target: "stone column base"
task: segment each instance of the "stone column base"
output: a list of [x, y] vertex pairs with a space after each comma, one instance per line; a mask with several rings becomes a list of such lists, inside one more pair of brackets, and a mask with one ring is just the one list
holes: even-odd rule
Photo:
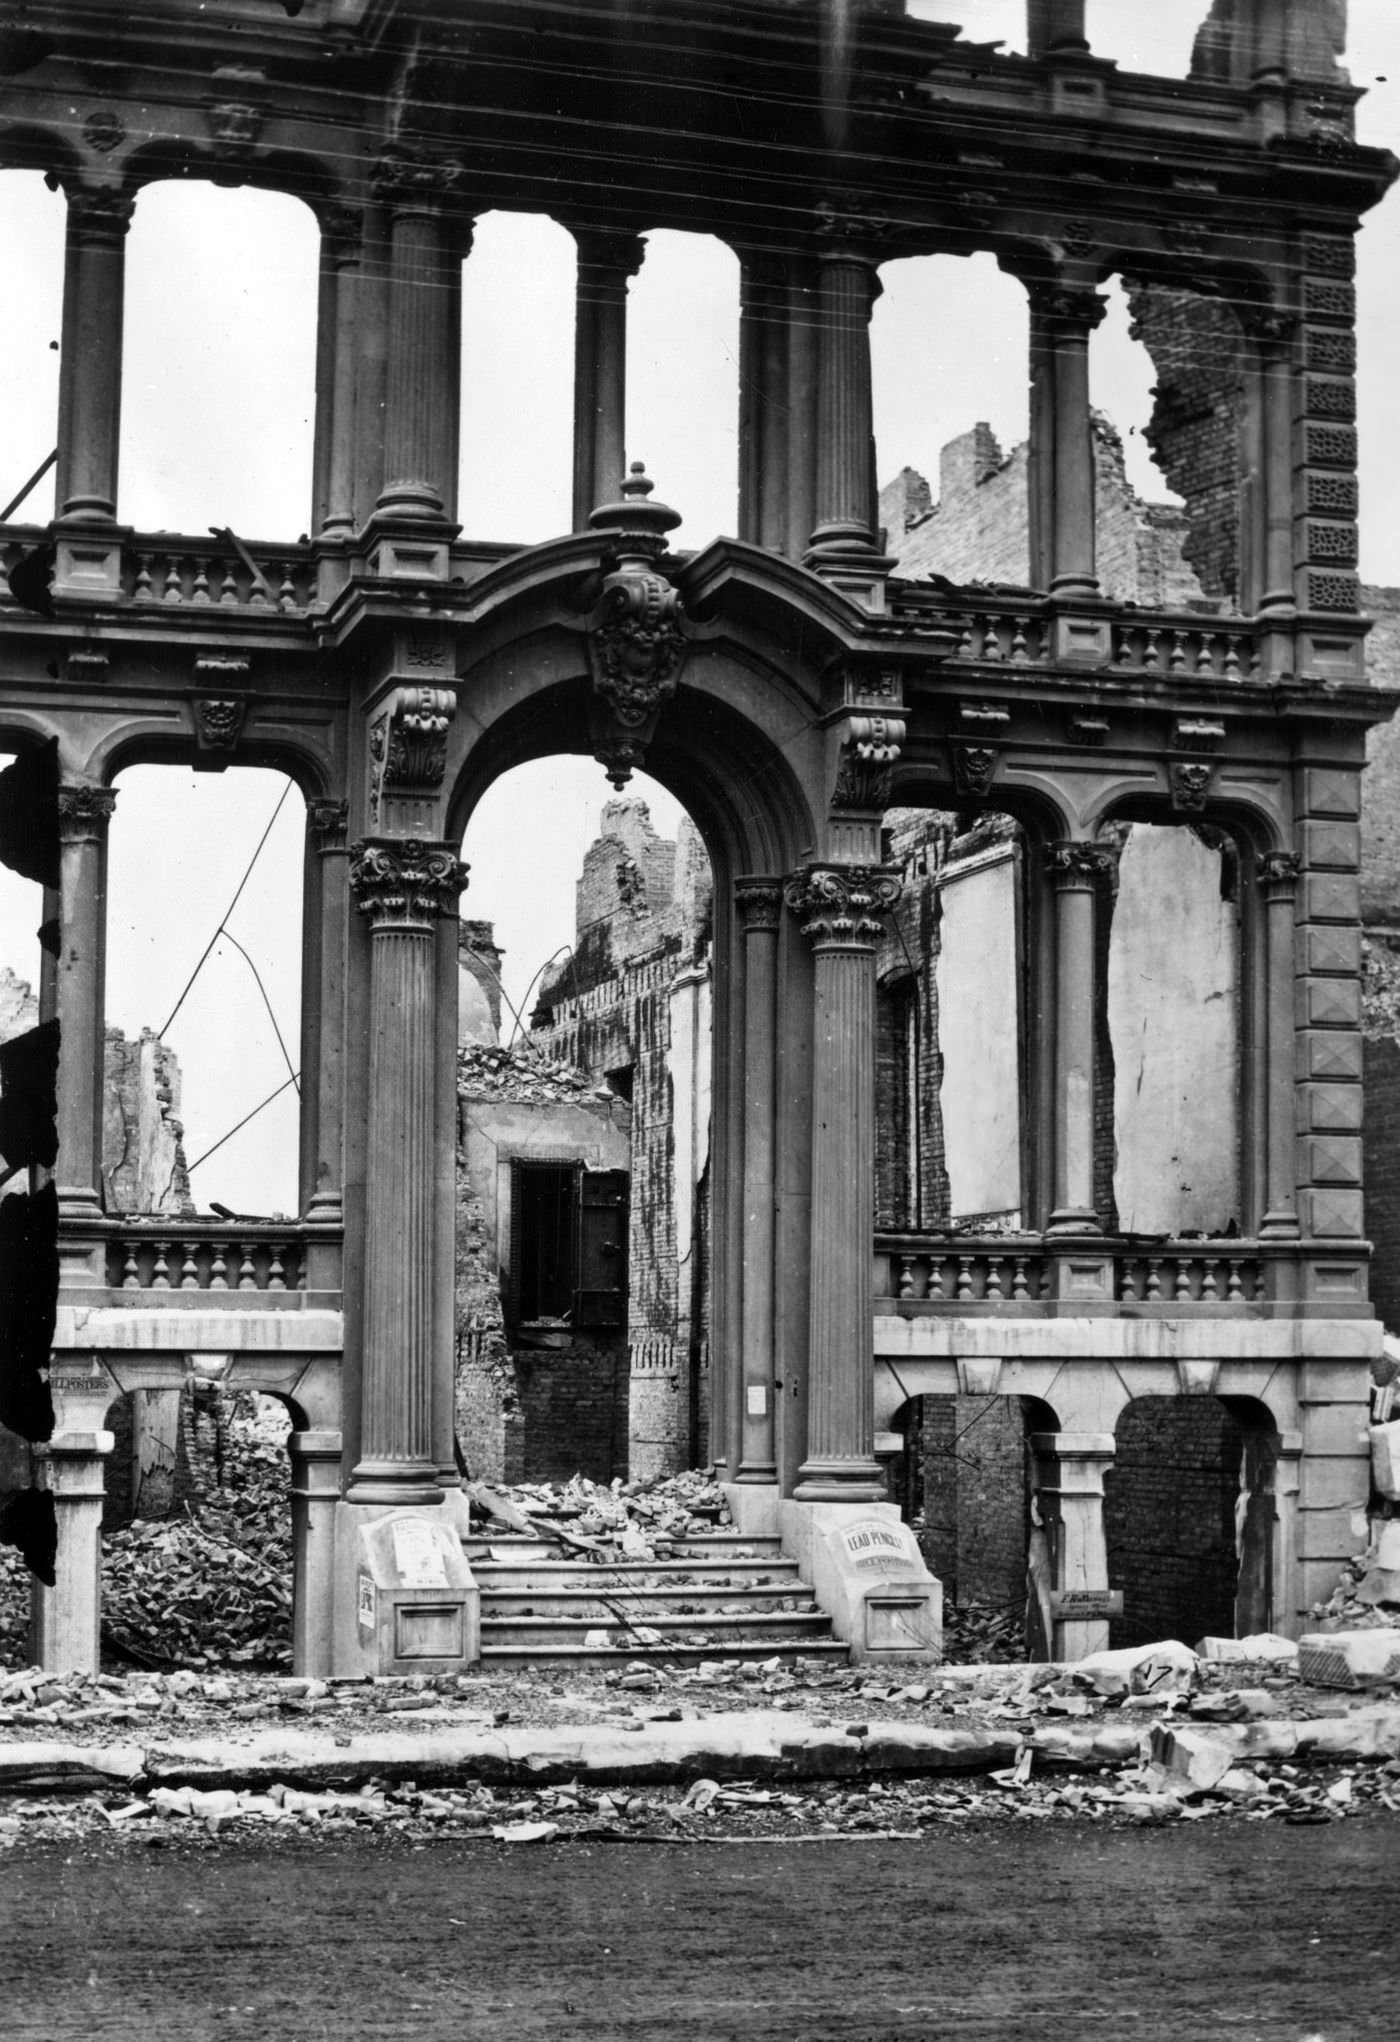
[[852, 1663], [937, 1663], [942, 1657], [942, 1587], [928, 1570], [913, 1536], [892, 1503], [812, 1504], [789, 1499], [778, 1506], [785, 1555], [796, 1559], [819, 1607], [830, 1618], [835, 1635], [848, 1645]]

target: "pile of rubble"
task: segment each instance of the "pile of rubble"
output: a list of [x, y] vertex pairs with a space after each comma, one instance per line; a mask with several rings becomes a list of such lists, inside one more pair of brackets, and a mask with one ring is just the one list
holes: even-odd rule
[[1310, 1622], [1322, 1631], [1380, 1628], [1400, 1628], [1400, 1519], [1385, 1521], [1364, 1553], [1344, 1563], [1337, 1587], [1326, 1601], [1313, 1606], [1309, 1613]]
[[520, 1483], [505, 1487], [475, 1481], [465, 1484], [475, 1530], [488, 1537], [502, 1532], [543, 1538], [573, 1556], [602, 1564], [663, 1559], [687, 1541], [731, 1526], [730, 1512], [718, 1485], [699, 1472], [687, 1472], [649, 1483], [629, 1483], [616, 1478], [607, 1486], [577, 1475], [564, 1482]]
[[503, 1101], [524, 1104], [592, 1099], [607, 1104], [617, 1103], [617, 1094], [571, 1065], [546, 1058], [533, 1050], [517, 1050], [491, 1045], [468, 1045], [458, 1050], [458, 1087], [461, 1098]]

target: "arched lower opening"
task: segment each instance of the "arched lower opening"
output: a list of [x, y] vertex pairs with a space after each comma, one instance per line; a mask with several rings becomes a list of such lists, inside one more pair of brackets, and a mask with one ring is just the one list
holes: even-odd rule
[[1124, 1593], [1124, 1612], [1111, 1626], [1111, 1643], [1119, 1646], [1172, 1637], [1194, 1646], [1203, 1635], [1232, 1636], [1273, 1629], [1274, 1481], [1279, 1439], [1271, 1414], [1255, 1399], [1206, 1396], [1135, 1398], [1118, 1420], [1115, 1461], [1105, 1477], [1104, 1519], [1110, 1583]]
[[[498, 1480], [649, 1479], [703, 1463], [706, 1449], [710, 1153], [711, 886], [709, 864], [695, 829], [665, 789], [639, 775], [624, 798], [603, 802], [596, 764], [554, 757], [518, 766], [494, 782], [475, 809], [463, 848], [472, 868], [471, 913], [460, 924], [459, 979], [456, 1420], [459, 1447], [472, 1474]], [[519, 822], [525, 812], [551, 816], [548, 851], [527, 875], [518, 860]]]
[[306, 529], [311, 513], [319, 240], [315, 219], [307, 206], [283, 194], [181, 181], [151, 184], [138, 197], [127, 246], [119, 514], [139, 529], [203, 534], [211, 525], [230, 527], [243, 538], [283, 538]]
[[128, 1391], [105, 1414], [116, 1443], [106, 1465], [106, 1505], [103, 1521], [102, 1641], [104, 1656], [124, 1667], [284, 1670], [291, 1654], [291, 1466], [287, 1444], [292, 1418], [281, 1399], [230, 1385], [225, 1357], [195, 1357], [181, 1379]]
[[944, 1655], [952, 1662], [1017, 1660], [1026, 1656], [1028, 1549], [1031, 1532], [1032, 1465], [1028, 1441], [1041, 1406], [1021, 1397], [960, 1394], [928, 1394], [908, 1400], [894, 1419], [902, 1444], [889, 1469], [892, 1493], [915, 1536], [927, 1565], [944, 1587]]
[[102, 1183], [108, 1212], [139, 1214], [225, 1207], [243, 1216], [274, 1216], [297, 1211], [304, 803], [284, 774], [250, 766], [215, 776], [173, 766], [141, 765], [120, 772], [109, 838], [105, 1098]]

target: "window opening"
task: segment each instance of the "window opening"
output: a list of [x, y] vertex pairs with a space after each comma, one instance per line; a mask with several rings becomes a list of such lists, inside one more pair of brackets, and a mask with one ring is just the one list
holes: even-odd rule
[[[649, 233], [644, 261], [629, 290], [626, 452], [628, 461], [641, 460], [655, 483], [657, 496], [683, 515], [674, 544], [698, 549], [718, 535], [733, 535], [737, 529], [739, 268], [734, 253], [714, 237], [665, 230]], [[693, 429], [697, 418], [706, 421], [703, 432]]]
[[[6, 289], [0, 297], [0, 358], [5, 362], [5, 403], [0, 413], [0, 506], [7, 504], [54, 446], [57, 433], [58, 387], [65, 235], [65, 202], [61, 192], [50, 192], [39, 172], [0, 173], [0, 231], [6, 251]], [[54, 515], [54, 476], [51, 468], [13, 513], [14, 523], [44, 525]]]

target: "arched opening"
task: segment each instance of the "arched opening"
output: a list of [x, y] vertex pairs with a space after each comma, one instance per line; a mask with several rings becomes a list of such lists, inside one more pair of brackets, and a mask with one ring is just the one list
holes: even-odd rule
[[944, 1653], [952, 1663], [1015, 1660], [1025, 1657], [1028, 1553], [1032, 1466], [1028, 1440], [1036, 1407], [1019, 1397], [964, 1394], [930, 1394], [908, 1400], [894, 1418], [902, 1444], [890, 1467], [891, 1490], [931, 1572], [940, 1579], [944, 1594]]
[[[552, 756], [513, 768], [491, 786], [474, 811], [463, 848], [472, 868], [471, 912], [460, 924], [459, 981], [456, 1419], [459, 1443], [471, 1473], [500, 1480], [651, 1478], [703, 1463], [706, 1450], [710, 1235], [711, 880], [709, 863], [696, 830], [667, 790], [639, 775], [623, 797], [603, 802], [596, 764]], [[527, 874], [519, 861], [519, 816], [549, 813], [553, 827]]]
[[[0, 307], [0, 357], [5, 363], [5, 403], [0, 420], [0, 510], [5, 508], [55, 447], [57, 432], [59, 353], [62, 313], [65, 226], [63, 193], [51, 191], [38, 171], [0, 172], [0, 231], [6, 250], [6, 287]], [[46, 524], [54, 512], [54, 478], [50, 468], [12, 513], [12, 521], [29, 525]]]
[[127, 244], [119, 515], [139, 529], [203, 534], [212, 524], [230, 528], [244, 538], [284, 538], [306, 530], [311, 514], [319, 236], [308, 207], [283, 194], [181, 181], [150, 184], [139, 193]]
[[107, 1070], [102, 1183], [108, 1212], [175, 1214], [220, 1206], [244, 1216], [281, 1216], [297, 1210], [304, 807], [295, 786], [281, 773], [249, 766], [214, 776], [175, 766], [140, 765], [121, 771], [109, 840], [107, 947]]
[[940, 574], [959, 582], [982, 580], [1025, 585], [1029, 578], [1027, 542], [1028, 318], [1025, 290], [985, 253], [968, 257], [922, 257], [885, 263], [880, 272], [883, 289], [872, 316], [871, 349], [876, 444], [881, 452], [880, 524], [901, 576]]
[[[7, 1041], [39, 1023], [41, 956], [38, 932], [44, 917], [44, 896], [42, 887], [0, 862], [0, 1042]], [[14, 753], [0, 750], [0, 773], [14, 762]]]
[[532, 545], [571, 529], [572, 366], [576, 250], [572, 235], [544, 216], [488, 213], [476, 222], [471, 253], [463, 265], [459, 497], [457, 515], [467, 539], [509, 540]]
[[[737, 532], [739, 301], [739, 267], [733, 251], [713, 236], [659, 230], [647, 234], [645, 260], [630, 287], [627, 335], [627, 459], [642, 460], [657, 486], [657, 494], [683, 515], [675, 544], [701, 548], [712, 538]], [[702, 432], [693, 429], [696, 419], [706, 422]]]
[[116, 1442], [106, 1465], [106, 1505], [103, 1522], [103, 1651], [119, 1665], [260, 1670], [286, 1669], [291, 1655], [291, 1530], [290, 1415], [281, 1399], [232, 1386], [224, 1357], [195, 1357], [181, 1379], [129, 1391], [110, 1406], [105, 1421]]
[[1127, 1406], [1117, 1425], [1115, 1461], [1105, 1476], [1104, 1520], [1110, 1582], [1124, 1593], [1124, 1614], [1111, 1625], [1111, 1643], [1118, 1646], [1172, 1637], [1194, 1646], [1203, 1635], [1230, 1637], [1273, 1628], [1274, 1478], [1279, 1439], [1270, 1412], [1254, 1399], [1206, 1396], [1140, 1397]]

